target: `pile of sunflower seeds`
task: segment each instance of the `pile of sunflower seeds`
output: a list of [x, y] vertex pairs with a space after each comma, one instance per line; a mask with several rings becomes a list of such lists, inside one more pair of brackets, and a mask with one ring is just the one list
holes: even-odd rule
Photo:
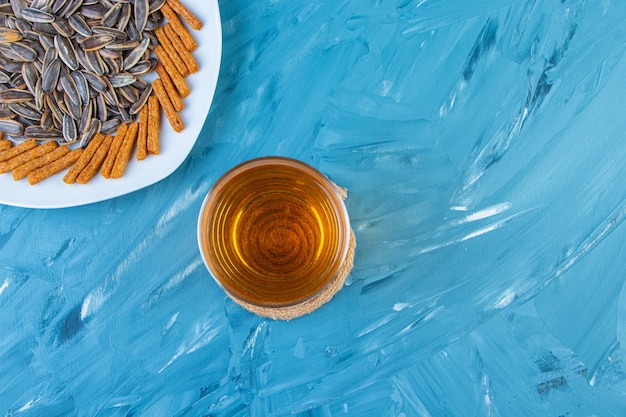
[[157, 63], [150, 53], [158, 43], [154, 30], [162, 24], [163, 16], [160, 9], [166, 0], [0, 0], [0, 131], [17, 141], [31, 138], [39, 140], [55, 140], [85, 146], [97, 133], [114, 134], [120, 123], [134, 120], [152, 92], [151, 84], [141, 77], [151, 72]]

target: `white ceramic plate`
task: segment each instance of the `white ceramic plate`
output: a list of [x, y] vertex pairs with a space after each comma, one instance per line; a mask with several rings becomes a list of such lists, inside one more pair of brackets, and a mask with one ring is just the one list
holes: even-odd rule
[[184, 101], [185, 107], [180, 114], [186, 128], [180, 133], [173, 132], [163, 114], [161, 126], [161, 155], [150, 155], [142, 161], [137, 161], [134, 155], [128, 165], [123, 177], [119, 179], [104, 179], [98, 174], [87, 184], [65, 184], [62, 180], [64, 172], [55, 175], [33, 186], [29, 185], [26, 178], [15, 182], [10, 174], [0, 174], [0, 204], [33, 208], [58, 208], [82, 205], [105, 200], [129, 193], [153, 184], [167, 177], [181, 165], [193, 147], [202, 128], [210, 107], [216, 87], [221, 59], [222, 45], [221, 22], [217, 0], [187, 0], [183, 2], [203, 23], [203, 28], [199, 31], [190, 30], [199, 46], [193, 54], [199, 65], [200, 71], [187, 77], [187, 82], [192, 92]]

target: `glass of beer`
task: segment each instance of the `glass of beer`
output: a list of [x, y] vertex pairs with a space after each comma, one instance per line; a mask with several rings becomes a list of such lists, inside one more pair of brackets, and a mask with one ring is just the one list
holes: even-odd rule
[[202, 259], [215, 280], [231, 298], [245, 307], [259, 307], [263, 309], [285, 308], [307, 302], [322, 293], [337, 277], [348, 256], [351, 230], [347, 211], [339, 188], [324, 175], [309, 165], [293, 159], [281, 157], [264, 157], [248, 161], [234, 167], [219, 178], [207, 195], [201, 209], [198, 224], [198, 241]]

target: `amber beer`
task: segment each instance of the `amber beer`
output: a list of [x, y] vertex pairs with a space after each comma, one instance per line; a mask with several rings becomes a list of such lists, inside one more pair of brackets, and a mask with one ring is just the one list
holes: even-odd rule
[[216, 281], [237, 301], [252, 305], [270, 308], [292, 306], [315, 297], [335, 278], [348, 252], [350, 233], [348, 215], [337, 186], [317, 170], [299, 161], [281, 157], [267, 157], [248, 161], [235, 167], [222, 176], [208, 193], [201, 209], [198, 226], [199, 245], [203, 260]]

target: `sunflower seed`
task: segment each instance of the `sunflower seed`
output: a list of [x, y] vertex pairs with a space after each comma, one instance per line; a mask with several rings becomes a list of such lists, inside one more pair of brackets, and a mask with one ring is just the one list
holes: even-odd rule
[[7, 89], [9, 90], [0, 91], [0, 103], [10, 104], [11, 103], [21, 103], [28, 102], [33, 100], [33, 95], [29, 91], [25, 90], [11, 89]]
[[108, 79], [113, 87], [116, 88], [127, 86], [133, 84], [137, 78], [133, 75], [128, 73], [119, 73]]
[[79, 34], [86, 37], [91, 35], [92, 31], [90, 27], [86, 22], [82, 16], [78, 14], [75, 14], [69, 17], [68, 22], [69, 26]]
[[54, 42], [53, 37], [50, 36], [42, 33], [43, 34], [39, 34], [39, 41], [40, 43], [46, 51], [51, 48], [54, 48]]
[[106, 89], [105, 91], [101, 93], [101, 94], [106, 102], [108, 104], [112, 106], [118, 107], [119, 106], [119, 102], [117, 96], [117, 94], [111, 89]]
[[125, 3], [122, 7], [120, 13], [118, 17], [118, 22], [116, 26], [118, 30], [124, 31], [126, 28], [131, 17], [132, 11], [131, 6], [129, 3]]
[[7, 106], [14, 112], [14, 113], [27, 119], [35, 120], [39, 122], [41, 118], [42, 114], [38, 111], [29, 106], [25, 104], [19, 103], [12, 103]]
[[106, 121], [109, 117], [109, 113], [106, 101], [103, 94], [99, 94], [93, 101], [93, 109], [95, 117], [102, 121]]
[[97, 119], [92, 119], [92, 120], [87, 129], [81, 136], [80, 142], [79, 146], [82, 147], [86, 146], [89, 142], [96, 134], [100, 133], [102, 125], [101, 121]]
[[107, 69], [107, 71], [106, 71], [109, 76], [113, 76], [121, 72], [121, 65], [122, 64], [121, 57], [115, 58], [103, 56], [102, 59]]
[[78, 122], [78, 131], [82, 132], [86, 130], [90, 123], [92, 118], [93, 110], [93, 106], [91, 101], [83, 106], [82, 113], [81, 111], [81, 116]]
[[47, 108], [51, 111], [55, 127], [56, 126], [60, 126], [62, 122], [63, 117], [63, 113], [56, 102], [54, 96], [50, 94], [44, 94], [44, 101]]
[[17, 121], [9, 119], [0, 119], [0, 132], [10, 135], [21, 135], [24, 131], [24, 126]]
[[58, 140], [62, 138], [62, 132], [59, 130], [54, 128], [52, 129], [44, 129], [39, 125], [26, 126], [24, 130], [24, 135], [31, 138], [39, 140]]
[[55, 0], [52, 5], [51, 10], [54, 15], [58, 15], [57, 14], [66, 4], [68, 0]]
[[49, 93], [56, 87], [58, 80], [60, 72], [61, 66], [61, 61], [58, 59], [54, 59], [44, 71], [42, 79], [42, 90], [47, 93]]
[[77, 48], [75, 49], [80, 68], [88, 70], [90, 68], [90, 64], [88, 62], [86, 57], [86, 53], [81, 49], [83, 48]]
[[26, 128], [25, 129], [30, 126], [34, 126], [37, 125], [38, 121], [34, 121], [34, 120], [23, 117], [20, 115], [16, 115], [15, 119], [14, 120], [18, 122], [24, 126]]
[[122, 121], [127, 122], [133, 121], [131, 115], [127, 109], [123, 107], [118, 107], [119, 113], [122, 120]]
[[30, 22], [37, 23], [52, 23], [55, 19], [53, 15], [49, 13], [31, 7], [27, 7], [21, 10], [22, 17], [20, 17]]
[[12, 88], [20, 90], [24, 90], [26, 86], [23, 77], [21, 73], [13, 73], [10, 78], [9, 86]]
[[22, 13], [23, 9], [27, 7], [27, 4], [25, 0], [13, 0], [10, 2], [13, 10], [14, 16], [19, 19], [23, 19]]
[[130, 20], [126, 28], [126, 32], [128, 35], [129, 40], [136, 41], [138, 44], [143, 38], [142, 34], [136, 27], [136, 23]]
[[160, 12], [156, 12], [152, 15], [151, 15], [146, 24], [144, 28], [145, 31], [149, 31], [149, 32], [153, 31], [162, 25], [163, 20], [163, 16]]
[[127, 33], [119, 29], [110, 27], [100, 26], [93, 26], [91, 29], [94, 34], [110, 35], [115, 37], [116, 41], [122, 41], [127, 39], [128, 37]]
[[109, 49], [105, 47], [98, 50], [98, 52], [105, 61], [105, 63], [107, 59], [114, 60], [115, 60], [122, 57], [122, 52], [119, 50]]
[[57, 59], [57, 51], [56, 47], [52, 47], [54, 48], [49, 48], [44, 56], [42, 63], [42, 72], [45, 72], [52, 62], [56, 59]]
[[161, 7], [165, 4], [166, 0], [150, 0], [149, 3], [149, 14], [151, 14], [161, 9]]
[[152, 86], [148, 84], [148, 87], [144, 89], [139, 98], [130, 108], [130, 113], [134, 115], [135, 114], [139, 113], [139, 112], [143, 107], [148, 100], [148, 99], [152, 92]]
[[92, 73], [88, 71], [84, 71], [82, 72], [86, 80], [93, 89], [100, 93], [101, 93], [106, 90], [106, 85], [102, 78], [96, 74]]
[[77, 130], [76, 124], [73, 118], [67, 114], [65, 114], [63, 120], [62, 132], [64, 139], [68, 142], [72, 142], [76, 140], [78, 135]]
[[58, 33], [55, 28], [51, 24], [47, 23], [33, 23], [32, 25], [32, 29], [37, 32], [40, 33], [46, 33], [46, 34], [54, 36]]
[[22, 33], [15, 29], [14, 29], [3, 27], [4, 28], [0, 28], [0, 43], [6, 43], [17, 42], [23, 39], [23, 37]]
[[101, 133], [102, 133], [106, 135], [110, 135], [115, 134], [118, 128], [121, 123], [119, 119], [110, 119], [103, 123], [102, 122]]
[[2, 69], [8, 73], [12, 73], [19, 72], [21, 68], [22, 64], [22, 62], [12, 61], [7, 61], [9, 62], [4, 62], [2, 66]]
[[53, 119], [50, 110], [47, 110], [42, 113], [40, 120], [40, 126], [44, 129], [49, 130], [53, 128]]
[[131, 85], [130, 85], [119, 88], [118, 89], [120, 95], [124, 97], [127, 102], [131, 104], [136, 102], [140, 99], [140, 94], [139, 90], [135, 87]]
[[74, 35], [74, 31], [72, 28], [66, 20], [62, 18], [56, 18], [54, 22], [52, 22], [52, 26], [57, 30], [59, 34], [67, 38], [69, 38]]
[[4, 58], [9, 61], [16, 62], [22, 62], [24, 61], [20, 55], [15, 52], [11, 46], [13, 44], [0, 44], [0, 55]]
[[77, 104], [71, 100], [70, 99], [68, 94], [64, 92], [64, 99], [67, 104], [68, 111], [71, 116], [76, 120], [80, 120], [82, 113], [82, 108], [80, 104], [81, 103]]
[[144, 37], [149, 39], [150, 43], [149, 44], [149, 49], [152, 50], [159, 44], [158, 39], [155, 33], [153, 32], [144, 32], [143, 35]]
[[0, 83], [5, 84], [10, 82], [10, 78], [8, 74], [3, 71], [0, 70]]
[[106, 71], [105, 65], [101, 57], [97, 52], [93, 51], [86, 51], [85, 54], [86, 62], [89, 70], [100, 76], [105, 75]]
[[37, 81], [35, 88], [35, 95], [34, 93], [35, 101], [35, 106], [39, 111], [43, 108], [45, 100], [45, 96], [41, 86], [42, 82], [43, 81], [40, 77]]
[[64, 8], [59, 12], [63, 17], [68, 18], [74, 14], [83, 4], [83, 0], [68, 0]]
[[113, 27], [118, 21], [119, 16], [122, 8], [122, 3], [117, 3], [112, 7], [111, 7], [107, 13], [103, 16], [101, 24], [104, 26], [109, 27]]
[[30, 6], [30, 7], [38, 9], [43, 9], [47, 7], [49, 7], [49, 0], [32, 0]]
[[133, 67], [129, 69], [128, 68], [128, 72], [138, 77], [146, 74], [150, 72], [155, 68], [156, 64], [156, 60], [144, 60], [139, 62]]
[[81, 46], [84, 51], [94, 51], [102, 48], [114, 42], [115, 41], [115, 37], [111, 35], [99, 34], [95, 35], [91, 35], [82, 41]]
[[106, 6], [97, 3], [93, 4], [85, 5], [83, 1], [83, 5], [80, 8], [80, 12], [85, 18], [90, 19], [94, 19], [101, 20], [105, 15], [108, 10]]
[[22, 65], [22, 75], [25, 82], [26, 86], [33, 96], [35, 95], [35, 89], [37, 81], [39, 78], [39, 73], [35, 64], [31, 62], [27, 62]]
[[56, 88], [52, 91], [52, 95], [58, 107], [61, 111], [63, 114], [71, 112], [70, 111], [68, 107], [69, 101], [65, 99], [62, 89], [59, 82], [58, 88]]
[[64, 91], [67, 95], [69, 99], [74, 105], [79, 106], [83, 103], [81, 103], [82, 100], [78, 91], [78, 89], [73, 77], [68, 74], [64, 74], [60, 79], [60, 83], [62, 86]]
[[76, 86], [77, 91], [83, 104], [90, 102], [90, 95], [88, 86], [85, 77], [83, 73], [79, 71], [74, 71], [70, 74]]
[[21, 58], [21, 61], [27, 62], [31, 62], [37, 59], [37, 52], [32, 48], [22, 43], [18, 42], [14, 42], [10, 44], [10, 48]]
[[0, 105], [0, 119], [10, 119], [14, 118], [15, 114], [9, 109], [7, 105]]
[[149, 0], [134, 0], [134, 15], [135, 25], [138, 31], [142, 32], [144, 29], [148, 20], [149, 4]]
[[132, 102], [128, 99], [128, 93], [124, 91], [122, 86], [122, 88], [117, 88], [116, 90], [118, 101], [119, 106], [129, 110], [130, 107]]
[[116, 40], [116, 41], [106, 46], [105, 49], [114, 50], [118, 51], [131, 50], [135, 48], [140, 45], [140, 41], [136, 40]]
[[29, 44], [32, 49], [34, 49], [37, 54], [37, 58], [36, 61], [41, 61], [46, 52], [46, 50], [39, 42], [39, 38], [38, 33], [35, 37], [35, 39], [31, 39], [31, 41]]
[[15, 28], [21, 32], [24, 35], [25, 32], [32, 31], [32, 25], [28, 21], [21, 19], [19, 19], [15, 21]]
[[146, 38], [141, 41], [140, 45], [133, 49], [127, 56], [124, 60], [123, 64], [123, 68], [127, 70], [128, 69], [133, 67], [136, 63], [140, 61], [143, 55], [147, 50], [150, 43], [150, 39]]
[[13, 11], [12, 6], [10, 3], [0, 4], [0, 14], [3, 15], [10, 16], [14, 16], [14, 12]]
[[68, 67], [72, 70], [77, 70], [79, 67], [79, 65], [75, 49], [72, 42], [67, 38], [60, 35], [56, 35], [54, 39], [54, 43], [59, 57], [63, 62]]

